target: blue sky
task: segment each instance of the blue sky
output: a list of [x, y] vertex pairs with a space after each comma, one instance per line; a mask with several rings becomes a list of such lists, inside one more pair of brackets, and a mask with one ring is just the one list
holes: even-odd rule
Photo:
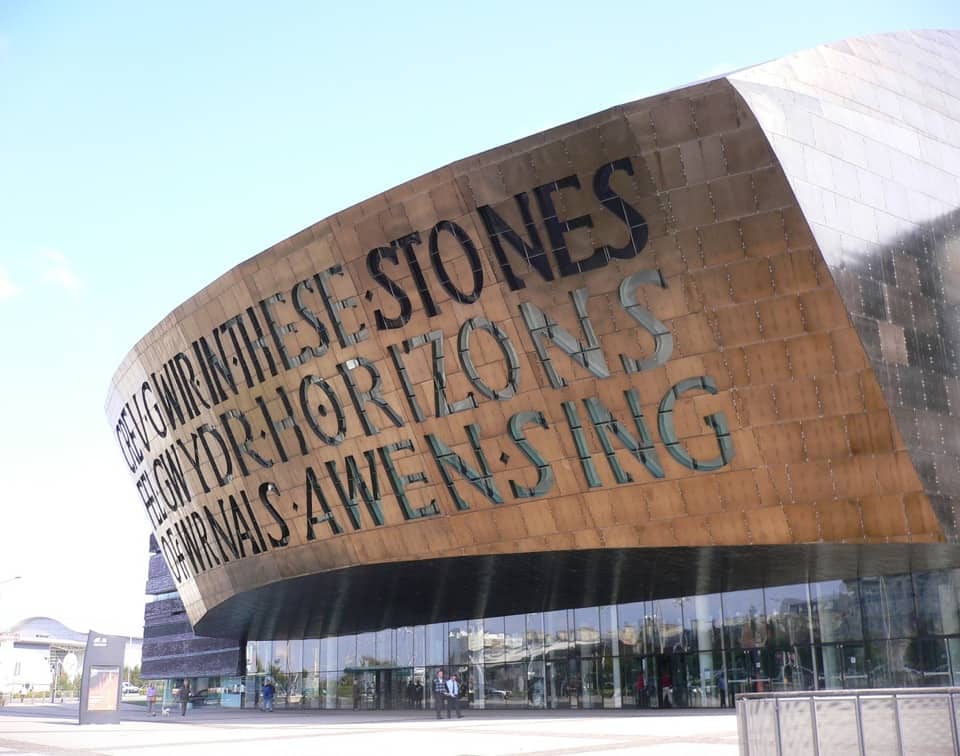
[[579, 2], [373, 3], [271, 2], [131, 3], [0, 0], [0, 376], [0, 628], [31, 614], [52, 615], [77, 629], [139, 634], [142, 622], [148, 528], [101, 408], [112, 373], [135, 342], [170, 310], [229, 268], [325, 216], [451, 161], [610, 106], [844, 37], [891, 30], [960, 26], [960, 4], [953, 0], [904, 2], [708, 3]]

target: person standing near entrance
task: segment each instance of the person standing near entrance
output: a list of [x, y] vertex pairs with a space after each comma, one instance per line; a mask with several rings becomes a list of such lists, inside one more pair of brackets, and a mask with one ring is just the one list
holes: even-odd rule
[[452, 719], [452, 711], [456, 711], [458, 719], [463, 717], [460, 711], [460, 686], [456, 675], [454, 673], [446, 683], [447, 697], [447, 717]]
[[727, 708], [727, 685], [726, 676], [723, 670], [717, 672], [717, 687], [719, 694], [721, 708]]
[[443, 670], [439, 668], [434, 679], [432, 688], [436, 718], [440, 719], [446, 698], [448, 694], [446, 683], [444, 676]]
[[263, 686], [263, 691], [264, 711], [273, 711], [273, 705], [275, 689], [272, 679], [267, 678]]
[[189, 680], [185, 679], [184, 680], [180, 690], [181, 715], [185, 716], [191, 692], [191, 688]]
[[148, 714], [156, 717], [155, 706], [157, 695], [157, 689], [154, 683], [151, 682], [147, 687], [146, 694], [148, 705]]

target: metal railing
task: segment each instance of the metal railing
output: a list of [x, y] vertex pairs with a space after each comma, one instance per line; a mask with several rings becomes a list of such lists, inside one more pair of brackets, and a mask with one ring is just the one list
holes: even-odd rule
[[960, 736], [957, 731], [960, 712], [960, 687], [808, 691], [738, 694], [736, 700], [739, 739], [741, 756], [884, 756], [960, 756]]

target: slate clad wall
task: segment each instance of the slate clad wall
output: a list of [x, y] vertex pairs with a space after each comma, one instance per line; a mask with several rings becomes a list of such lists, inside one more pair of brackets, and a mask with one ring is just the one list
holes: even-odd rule
[[[215, 675], [234, 675], [240, 672], [240, 647], [238, 641], [200, 637], [194, 634], [181, 600], [177, 597], [149, 602], [145, 606], [141, 675], [146, 679], [158, 679]], [[153, 596], [175, 591], [175, 583], [156, 545], [155, 539], [151, 538], [152, 551], [150, 556], [146, 594]]]

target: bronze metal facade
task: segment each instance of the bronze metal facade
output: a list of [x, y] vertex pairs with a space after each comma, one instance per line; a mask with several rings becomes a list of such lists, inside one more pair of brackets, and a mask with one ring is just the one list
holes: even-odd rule
[[840, 43], [605, 111], [440, 169], [330, 217], [237, 266], [172, 312], [136, 345], [115, 375], [105, 408], [141, 501], [196, 631], [242, 638], [290, 637], [746, 587], [772, 577], [786, 582], [957, 565], [959, 331], [955, 282], [960, 258], [960, 37], [952, 32], [885, 35]]

